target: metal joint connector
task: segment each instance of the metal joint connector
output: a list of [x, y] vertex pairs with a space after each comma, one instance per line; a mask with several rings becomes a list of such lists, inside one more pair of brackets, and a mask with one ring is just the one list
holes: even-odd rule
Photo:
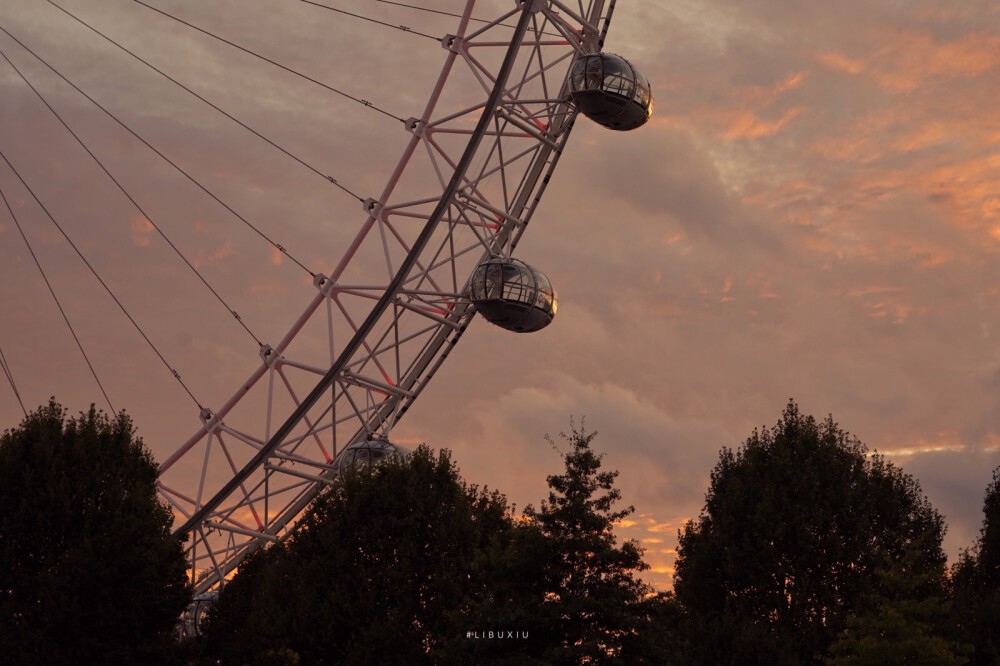
[[446, 35], [441, 39], [441, 43], [444, 48], [454, 53], [460, 53], [464, 39], [455, 35]]
[[533, 13], [536, 13], [543, 10], [548, 3], [548, 0], [516, 0], [516, 7], [527, 7], [527, 10]]
[[272, 346], [265, 344], [261, 344], [260, 355], [265, 364], [270, 368], [277, 361], [278, 355], [275, 351]]
[[203, 407], [199, 413], [199, 418], [204, 425], [206, 430], [212, 431], [218, 423], [218, 418], [208, 407]]
[[405, 120], [405, 127], [409, 132], [418, 137], [423, 137], [427, 125], [425, 121], [412, 117]]
[[321, 291], [324, 291], [329, 281], [328, 277], [320, 273], [318, 273], [313, 276], [313, 283], [315, 287]]

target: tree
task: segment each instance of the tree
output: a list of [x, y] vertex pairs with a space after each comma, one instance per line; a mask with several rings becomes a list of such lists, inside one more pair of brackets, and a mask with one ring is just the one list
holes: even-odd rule
[[954, 594], [953, 614], [960, 636], [973, 644], [975, 649], [969, 664], [976, 666], [1000, 663], [1000, 468], [997, 468], [987, 489], [984, 502], [984, 521], [977, 541], [971, 550], [964, 551], [952, 571]]
[[548, 573], [542, 565], [551, 555], [553, 544], [536, 523], [522, 518], [494, 535], [474, 559], [470, 573], [470, 583], [463, 598], [457, 599], [453, 609], [448, 612], [450, 622], [459, 630], [445, 636], [441, 645], [432, 655], [437, 664], [469, 664], [486, 663], [496, 666], [520, 666], [550, 664], [544, 656], [553, 640], [553, 622], [542, 611], [549, 585]]
[[225, 663], [270, 664], [315, 663], [499, 664], [664, 663], [661, 643], [654, 643], [644, 629], [675, 614], [659, 597], [645, 598], [649, 588], [632, 576], [646, 567], [634, 541], [616, 547], [613, 524], [633, 511], [612, 509], [620, 494], [612, 485], [618, 473], [600, 471], [600, 457], [588, 448], [593, 436], [574, 431], [564, 474], [548, 477], [553, 491], [539, 512], [529, 507], [517, 521], [503, 496], [464, 483], [446, 451], [435, 455], [422, 446], [411, 456], [347, 475], [319, 497], [292, 536], [248, 558], [222, 592], [205, 625], [208, 653]]
[[93, 408], [73, 419], [52, 399], [47, 405], [28, 415], [19, 427], [5, 431], [0, 440], [0, 653], [9, 664], [108, 664], [163, 663], [172, 644], [176, 622], [190, 598], [182, 545], [171, 537], [172, 514], [156, 495], [157, 467], [124, 411], [111, 418]]
[[551, 492], [539, 511], [527, 506], [525, 516], [536, 523], [551, 543], [548, 557], [542, 561], [548, 584], [541, 614], [550, 618], [552, 635], [545, 657], [554, 664], [606, 663], [642, 663], [645, 656], [629, 652], [639, 648], [642, 634], [648, 629], [654, 602], [644, 602], [652, 589], [634, 576], [649, 567], [642, 560], [642, 550], [636, 542], [628, 540], [617, 546], [613, 526], [634, 512], [632, 505], [619, 510], [614, 508], [621, 498], [620, 492], [614, 485], [618, 471], [601, 471], [602, 458], [589, 447], [596, 433], [574, 428], [564, 439], [572, 448], [562, 455], [566, 471], [546, 478]]
[[878, 573], [885, 561], [902, 562], [912, 544], [922, 545], [905, 570], [917, 584], [907, 591], [908, 598], [919, 599], [942, 595], [944, 582], [943, 519], [924, 497], [918, 483], [879, 455], [869, 455], [864, 444], [838, 427], [831, 417], [818, 424], [813, 417], [802, 415], [792, 401], [772, 430], [755, 431], [737, 452], [724, 447], [712, 475], [704, 509], [697, 520], [689, 521], [680, 533], [674, 592], [685, 609], [693, 651], [691, 663], [732, 664], [817, 664], [844, 631], [849, 617], [874, 610], [877, 596], [888, 594]]
[[473, 562], [495, 538], [511, 528], [510, 512], [504, 497], [463, 482], [447, 451], [434, 455], [424, 445], [406, 459], [391, 459], [373, 468], [352, 472], [318, 497], [292, 537], [250, 557], [223, 590], [205, 626], [208, 652], [228, 663], [429, 663], [444, 640], [473, 628], [450, 612], [460, 607], [472, 586], [486, 583], [475, 578]]
[[634, 508], [614, 509], [621, 493], [613, 486], [619, 472], [601, 470], [602, 458], [590, 448], [596, 434], [573, 428], [571, 435], [562, 435], [571, 448], [563, 454], [564, 473], [547, 477], [551, 493], [538, 511], [529, 505], [509, 530], [497, 536], [474, 564], [479, 578], [488, 584], [471, 588], [469, 596], [455, 611], [473, 628], [513, 630], [515, 640], [473, 641], [454, 639], [445, 643], [438, 655], [442, 663], [537, 664], [670, 664], [672, 657], [660, 628], [666, 629], [678, 612], [665, 595], [657, 595], [634, 574], [646, 569], [640, 546], [631, 540], [617, 546], [613, 525], [632, 514]]
[[960, 666], [967, 663], [967, 656], [972, 650], [972, 645], [953, 642], [945, 638], [950, 603], [936, 596], [922, 596], [914, 593], [928, 582], [929, 573], [914, 575], [911, 570], [919, 563], [925, 546], [921, 540], [907, 545], [902, 560], [884, 558], [883, 566], [875, 572], [882, 590], [873, 596], [874, 604], [870, 611], [848, 618], [846, 630], [831, 647], [832, 656], [825, 661], [828, 666], [879, 666], [892, 663], [901, 663], [910, 666]]

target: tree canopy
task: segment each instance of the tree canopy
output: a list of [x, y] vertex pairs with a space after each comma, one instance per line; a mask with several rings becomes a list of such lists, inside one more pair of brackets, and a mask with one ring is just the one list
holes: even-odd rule
[[[647, 567], [638, 543], [617, 541], [613, 528], [635, 510], [621, 503], [616, 471], [605, 470], [592, 433], [576, 428], [563, 437], [562, 472], [548, 476], [549, 497], [517, 516], [502, 494], [465, 483], [449, 454], [421, 447], [411, 456], [348, 473], [319, 495], [292, 536], [247, 558], [210, 612], [204, 641], [190, 644], [188, 661], [205, 657], [213, 663], [272, 664], [406, 663], [411, 664], [883, 664], [996, 664], [1000, 649], [1000, 467], [986, 491], [983, 526], [978, 539], [947, 575], [941, 544], [945, 525], [914, 479], [827, 419], [819, 423], [790, 402], [775, 427], [755, 431], [737, 450], [723, 448], [713, 470], [704, 509], [680, 531], [674, 593], [656, 593], [637, 577]], [[170, 536], [171, 512], [156, 496], [156, 466], [125, 413], [110, 417], [93, 409], [73, 419], [53, 400], [0, 437], [0, 653], [8, 664], [161, 663], [180, 657], [172, 636], [178, 616], [190, 599], [182, 547]]]
[[640, 633], [648, 628], [648, 609], [642, 602], [653, 590], [635, 575], [649, 568], [642, 559], [642, 550], [636, 542], [628, 540], [618, 545], [613, 529], [615, 524], [635, 512], [632, 506], [616, 509], [622, 493], [614, 486], [618, 471], [602, 471], [602, 457], [590, 447], [597, 432], [586, 433], [581, 427], [562, 437], [572, 447], [562, 455], [565, 466], [564, 473], [547, 477], [550, 493], [538, 511], [528, 506], [524, 514], [536, 523], [553, 545], [543, 565], [549, 584], [544, 605], [555, 611], [557, 618], [546, 656], [552, 663], [570, 664], [587, 663], [639, 663], [640, 655], [631, 652]]
[[949, 639], [947, 621], [950, 602], [938, 596], [918, 593], [938, 572], [932, 570], [916, 573], [926, 545], [919, 539], [907, 545], [901, 560], [886, 556], [882, 566], [874, 573], [880, 583], [879, 590], [871, 596], [869, 608], [847, 619], [847, 628], [831, 646], [831, 656], [826, 659], [827, 666], [881, 666], [885, 664], [900, 663], [910, 666], [960, 666], [967, 663], [967, 656], [972, 650], [970, 644]]
[[693, 650], [690, 663], [721, 664], [818, 664], [847, 627], [848, 617], [878, 610], [878, 598], [899, 594], [886, 589], [885, 562], [906, 562], [908, 575], [920, 583], [906, 590], [906, 597], [918, 599], [941, 595], [944, 582], [943, 519], [923, 495], [916, 481], [879, 455], [870, 455], [862, 443], [838, 427], [831, 417], [820, 423], [801, 413], [792, 401], [771, 430], [754, 431], [737, 452], [724, 447], [712, 474], [705, 506], [699, 518], [687, 523], [680, 534], [675, 576], [676, 598], [685, 609]]
[[172, 514], [156, 495], [157, 467], [124, 411], [112, 418], [92, 408], [72, 419], [53, 399], [0, 437], [0, 653], [8, 664], [163, 663], [171, 645], [177, 620], [190, 598], [182, 546], [171, 535]]
[[482, 559], [481, 570], [488, 585], [473, 590], [463, 613], [477, 627], [515, 627], [528, 630], [530, 636], [514, 646], [494, 642], [476, 643], [453, 641], [446, 646], [453, 663], [527, 664], [668, 664], [660, 642], [653, 635], [653, 618], [662, 612], [662, 599], [635, 575], [649, 567], [642, 561], [642, 549], [633, 540], [618, 544], [613, 527], [633, 513], [633, 507], [616, 508], [621, 496], [614, 484], [619, 472], [602, 469], [602, 456], [590, 447], [596, 434], [575, 428], [562, 439], [570, 447], [561, 453], [565, 471], [546, 477], [551, 492], [536, 511], [530, 504], [505, 538], [494, 540]]
[[452, 663], [531, 664], [656, 663], [641, 631], [655, 611], [644, 598], [649, 589], [632, 575], [645, 568], [636, 543], [615, 544], [612, 524], [633, 511], [613, 509], [620, 496], [612, 484], [618, 473], [601, 471], [601, 458], [590, 449], [591, 436], [574, 431], [564, 473], [548, 477], [552, 493], [537, 511], [530, 507], [516, 519], [504, 496], [464, 483], [447, 452], [433, 453], [423, 446], [407, 459], [392, 459], [371, 469], [351, 472], [318, 497], [293, 536], [250, 557], [223, 590], [205, 625], [208, 653], [226, 663]]
[[997, 468], [987, 489], [984, 501], [984, 520], [978, 539], [971, 549], [963, 553], [952, 571], [954, 588], [954, 616], [958, 632], [969, 639], [975, 648], [969, 663], [978, 666], [1000, 663], [1000, 468]]
[[429, 652], [436, 649], [447, 635], [459, 630], [450, 623], [448, 613], [467, 594], [475, 558], [492, 539], [510, 528], [509, 509], [503, 496], [464, 483], [446, 451], [435, 456], [427, 447], [420, 447], [407, 459], [390, 459], [373, 468], [353, 471], [318, 497], [292, 537], [250, 557], [222, 592], [206, 623], [208, 650], [226, 663], [269, 663], [293, 657], [304, 663], [432, 663]]

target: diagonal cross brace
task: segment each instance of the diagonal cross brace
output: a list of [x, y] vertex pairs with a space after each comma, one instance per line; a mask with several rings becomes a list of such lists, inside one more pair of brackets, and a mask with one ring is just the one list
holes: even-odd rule
[[374, 308], [342, 351], [334, 363], [315, 387], [249, 462], [221, 489], [197, 511], [173, 532], [174, 537], [182, 539], [201, 523], [255, 471], [265, 462], [333, 383], [363, 343], [368, 334], [393, 301], [417, 260], [419, 254], [428, 242], [463, 181], [464, 176], [498, 105], [518, 52], [518, 46], [523, 38], [533, 14], [530, 3], [525, 3], [507, 54], [496, 78], [496, 83], [487, 101], [472, 138], [458, 163], [450, 181], [411, 250]]

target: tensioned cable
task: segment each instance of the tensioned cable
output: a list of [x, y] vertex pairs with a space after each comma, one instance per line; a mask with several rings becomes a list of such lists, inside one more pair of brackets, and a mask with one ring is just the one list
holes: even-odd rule
[[[439, 10], [398, 2], [387, 0], [375, 0], [378, 2], [404, 8], [417, 10], [440, 15], [457, 18], [462, 18], [461, 14]], [[488, 20], [470, 17], [470, 21], [481, 23], [492, 23]], [[497, 23], [498, 26], [513, 29], [517, 27], [506, 23]], [[540, 33], [550, 36], [563, 37], [563, 35], [556, 33], [544, 32]]]
[[[7, 56], [0, 48], [0, 54], [32, 90], [87, 153], [98, 165], [136, 209], [152, 226], [204, 285], [215, 297], [234, 317], [240, 325], [254, 340], [261, 348], [263, 344], [245, 323], [240, 316], [211, 285], [197, 269], [168, 237], [100, 160], [88, 147], [58, 113]], [[0, 30], [6, 31], [0, 26]]]
[[[126, 53], [220, 113], [294, 160], [336, 186], [362, 203], [364, 199], [342, 184], [335, 178], [326, 174], [284, 148], [241, 121], [147, 61], [77, 16], [52, 1], [48, 0], [52, 5]], [[247, 221], [242, 221], [250, 227], [259, 235], [301, 267], [314, 276], [316, 275], [288, 253], [286, 249], [271, 239]]]
[[136, 321], [82, 253], [66, 232], [8, 159], [1, 149], [0, 156], [54, 225], [109, 295], [115, 302], [151, 348], [199, 408], [204, 409], [199, 402], [184, 383], [179, 374], [167, 361]]
[[[116, 412], [101, 381], [98, 376], [77, 334], [70, 321], [24, 231], [17, 216], [1, 187], [0, 195], [9, 212], [43, 279], [50, 293], [93, 377], [109, 406], [112, 414]], [[13, 388], [13, 379], [8, 370], [5, 359], [3, 360], [4, 370]], [[15, 394], [17, 394], [16, 388], [14, 388]]]
[[[409, 9], [412, 9], [445, 16], [457, 18], [462, 18], [461, 14], [439, 10], [387, 0], [375, 0], [378, 2], [385, 4], [393, 5]], [[487, 20], [470, 17], [470, 20], [474, 22], [489, 23]], [[499, 23], [500, 27], [515, 28], [517, 27], [509, 24]]]
[[28, 414], [23, 403], [13, 378], [13, 376], [8, 363], [1, 348], [0, 349], [0, 368], [2, 368], [5, 375], [26, 418]]
[[[2, 26], [0, 30], [16, 42], [80, 94], [102, 111], [163, 160], [184, 176], [191, 182], [243, 223], [292, 260], [297, 265], [314, 277], [314, 273], [287, 252], [285, 248], [271, 239], [187, 172], [132, 129], [110, 111], [85, 92]], [[10, 60], [4, 56], [14, 69], [20, 73]], [[34, 92], [45, 102], [39, 91]], [[22, 73], [21, 78], [25, 79]]]
[[432, 39], [436, 42], [440, 42], [441, 38], [414, 30], [404, 25], [398, 25], [385, 22], [375, 19], [318, 3], [311, 0], [299, 0], [302, 2], [342, 14], [391, 28], [400, 30], [404, 32]]
[[315, 79], [244, 47], [166, 12], [160, 9], [147, 4], [141, 0], [132, 0], [136, 3], [226, 44], [271, 64], [299, 77], [376, 111], [405, 124], [406, 120], [377, 106], [371, 101], [356, 97]]

